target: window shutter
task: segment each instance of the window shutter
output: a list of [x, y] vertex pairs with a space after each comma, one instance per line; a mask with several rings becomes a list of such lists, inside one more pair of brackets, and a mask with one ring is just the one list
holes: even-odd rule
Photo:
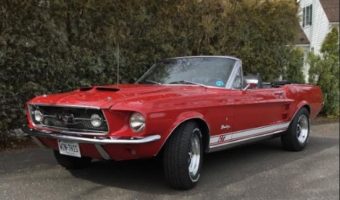
[[305, 27], [306, 11], [306, 9], [304, 6], [303, 10], [303, 14], [302, 19], [303, 23], [303, 27]]
[[312, 10], [312, 5], [310, 5], [310, 23], [308, 24], [312, 25], [312, 14], [313, 8]]

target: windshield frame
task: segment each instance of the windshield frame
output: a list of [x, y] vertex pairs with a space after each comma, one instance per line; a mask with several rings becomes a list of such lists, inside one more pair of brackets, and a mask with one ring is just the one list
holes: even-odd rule
[[[233, 68], [227, 81], [224, 87], [213, 86], [201, 84], [193, 84], [190, 86], [203, 86], [209, 88], [229, 89], [234, 89], [232, 86], [236, 76], [237, 72], [241, 67], [242, 66], [241, 61], [241, 60], [235, 57], [229, 56], [186, 56], [182, 57], [176, 57], [163, 59], [162, 61], [165, 60], [177, 59], [194, 58], [220, 58], [231, 59], [235, 61]], [[140, 84], [140, 83], [144, 78], [144, 77], [148, 75], [150, 71], [157, 67], [157, 63], [155, 63], [134, 83], [136, 84]], [[170, 86], [183, 85], [190, 85], [188, 84], [179, 83], [173, 84], [164, 84], [162, 83], [158, 85], [162, 85]]]

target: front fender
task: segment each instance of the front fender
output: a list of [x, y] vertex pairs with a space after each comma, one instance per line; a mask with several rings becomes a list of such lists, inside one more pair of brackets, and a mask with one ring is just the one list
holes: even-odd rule
[[190, 112], [184, 112], [179, 115], [178, 116], [175, 121], [174, 121], [170, 127], [166, 132], [167, 133], [165, 138], [163, 141], [159, 150], [160, 151], [163, 147], [167, 141], [176, 129], [177, 128], [182, 124], [186, 122], [186, 121], [198, 119], [204, 121], [208, 127], [209, 130], [209, 126], [206, 120], [205, 119], [203, 114], [198, 112], [192, 111], [188, 111]]

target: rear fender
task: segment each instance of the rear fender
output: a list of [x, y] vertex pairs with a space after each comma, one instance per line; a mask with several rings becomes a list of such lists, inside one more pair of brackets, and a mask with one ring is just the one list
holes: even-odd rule
[[305, 106], [308, 106], [309, 112], [311, 112], [309, 103], [307, 101], [303, 100], [304, 101], [299, 102], [295, 108], [294, 107], [294, 112], [292, 112], [292, 115], [290, 117], [290, 121], [292, 121], [301, 108]]

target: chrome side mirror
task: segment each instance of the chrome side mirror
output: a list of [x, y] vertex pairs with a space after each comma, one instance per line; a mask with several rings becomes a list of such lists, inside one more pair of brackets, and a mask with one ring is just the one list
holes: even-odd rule
[[256, 88], [259, 82], [259, 80], [257, 79], [251, 78], [247, 78], [249, 79], [245, 79], [246, 86], [243, 88], [243, 91], [245, 91], [252, 88]]

